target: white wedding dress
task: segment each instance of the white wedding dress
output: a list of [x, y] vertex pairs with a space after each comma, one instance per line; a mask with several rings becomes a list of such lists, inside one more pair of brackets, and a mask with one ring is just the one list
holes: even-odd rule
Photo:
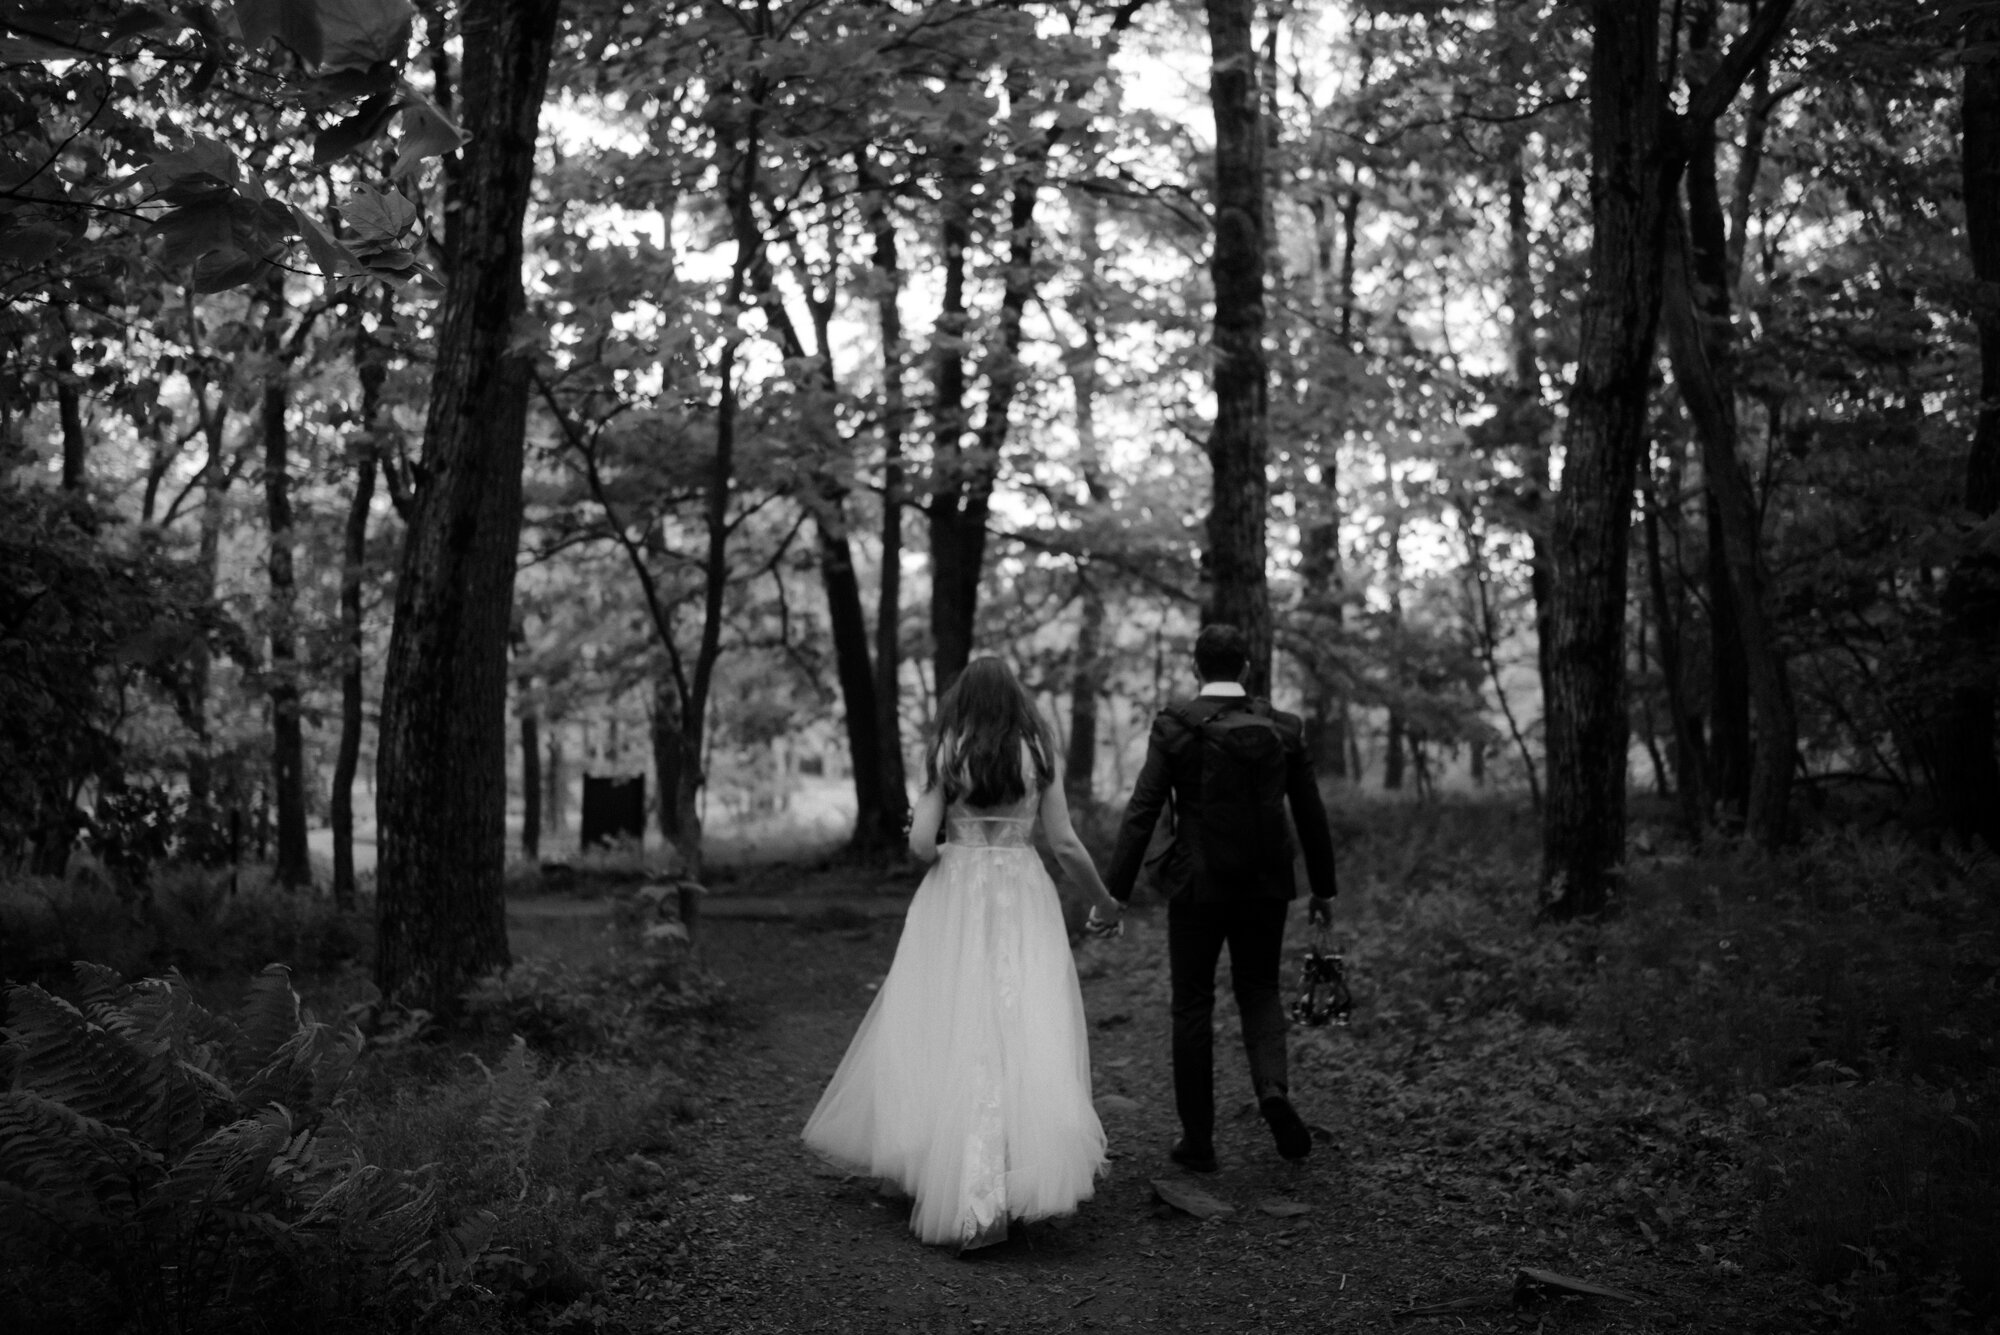
[[1105, 1138], [1092, 1102], [1085, 1015], [1057, 892], [1031, 842], [1039, 794], [1032, 793], [1005, 811], [950, 807], [940, 856], [911, 902], [891, 969], [803, 1132], [806, 1146], [847, 1171], [883, 1178], [914, 1199], [911, 1229], [923, 1242], [972, 1248], [1004, 1240], [1009, 1222], [1068, 1214], [1091, 1195], [1105, 1161]]

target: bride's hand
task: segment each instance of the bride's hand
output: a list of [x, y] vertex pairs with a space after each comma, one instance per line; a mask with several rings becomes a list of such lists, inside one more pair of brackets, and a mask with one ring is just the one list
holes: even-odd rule
[[1088, 915], [1084, 929], [1087, 936], [1106, 938], [1120, 936], [1123, 931], [1123, 904], [1114, 899], [1108, 898], [1104, 904], [1093, 906]]

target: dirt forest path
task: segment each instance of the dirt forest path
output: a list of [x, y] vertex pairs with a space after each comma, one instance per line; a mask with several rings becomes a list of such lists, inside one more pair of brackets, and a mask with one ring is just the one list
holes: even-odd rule
[[[1114, 1157], [1094, 1199], [1071, 1219], [1029, 1229], [967, 1258], [918, 1244], [907, 1230], [908, 1204], [879, 1195], [873, 1181], [842, 1177], [804, 1151], [797, 1136], [892, 959], [901, 918], [834, 908], [782, 919], [713, 918], [703, 924], [703, 962], [722, 976], [746, 1019], [713, 1055], [703, 1116], [687, 1129], [677, 1160], [686, 1255], [662, 1293], [656, 1329], [726, 1332], [1031, 1332], [1110, 1331], [1271, 1332], [1457, 1329], [1643, 1331], [1733, 1329], [1663, 1275], [1637, 1277], [1645, 1303], [1635, 1307], [1587, 1299], [1515, 1314], [1493, 1298], [1527, 1256], [1520, 1224], [1498, 1199], [1370, 1169], [1396, 1130], [1344, 1105], [1335, 1075], [1295, 1073], [1295, 1094], [1307, 1121], [1332, 1132], [1303, 1167], [1279, 1161], [1250, 1104], [1232, 1004], [1218, 1005], [1219, 1174], [1196, 1178], [1166, 1160], [1171, 1135], [1163, 914], [1134, 913], [1126, 939], [1079, 950], [1096, 1093]], [[1202, 1221], [1162, 1204], [1154, 1180], [1197, 1186], [1236, 1208], [1230, 1217]], [[1411, 1317], [1403, 1309], [1483, 1293], [1453, 1312]]]

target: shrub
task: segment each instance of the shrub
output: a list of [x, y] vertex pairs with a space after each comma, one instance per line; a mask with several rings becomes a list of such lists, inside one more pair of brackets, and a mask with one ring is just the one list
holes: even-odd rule
[[338, 1326], [340, 1316], [416, 1299], [415, 1282], [439, 1261], [465, 1262], [464, 1238], [440, 1237], [436, 1192], [427, 1172], [394, 1171], [364, 1162], [322, 1123], [361, 1050], [360, 1035], [314, 1022], [302, 1012], [285, 970], [273, 965], [258, 977], [234, 1020], [202, 1009], [178, 975], [126, 985], [110, 969], [79, 964], [75, 1005], [33, 985], [8, 990], [7, 1088], [0, 1098], [0, 1307], [16, 1329], [182, 1331], [293, 1324]]

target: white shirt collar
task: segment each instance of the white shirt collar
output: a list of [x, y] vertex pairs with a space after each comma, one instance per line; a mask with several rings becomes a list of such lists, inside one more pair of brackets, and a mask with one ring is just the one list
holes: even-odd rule
[[1234, 681], [1213, 681], [1202, 684], [1199, 693], [1200, 697], [1223, 698], [1247, 698], [1247, 691], [1242, 683]]

